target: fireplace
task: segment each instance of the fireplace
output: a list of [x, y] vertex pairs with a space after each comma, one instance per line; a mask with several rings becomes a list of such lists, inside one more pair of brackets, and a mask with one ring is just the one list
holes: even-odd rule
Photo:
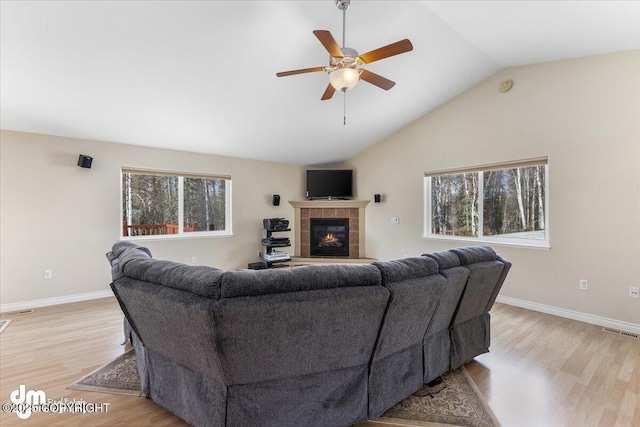
[[[369, 204], [369, 200], [334, 200], [312, 201], [307, 200], [303, 201], [289, 201], [294, 210], [294, 220], [292, 228], [295, 234], [294, 239], [295, 257], [303, 259], [310, 258], [312, 242], [310, 219], [348, 219], [349, 223], [348, 236], [348, 255], [332, 256], [327, 255], [321, 256], [316, 255], [312, 258], [322, 257], [329, 259], [333, 258], [338, 259], [366, 259], [365, 252], [365, 208]], [[347, 253], [345, 245], [345, 253]]]
[[332, 257], [339, 256], [349, 257], [349, 218], [310, 218], [310, 256], [328, 256]]

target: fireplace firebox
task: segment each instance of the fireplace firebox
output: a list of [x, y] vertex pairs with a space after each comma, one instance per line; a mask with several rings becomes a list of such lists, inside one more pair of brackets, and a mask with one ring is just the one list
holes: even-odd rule
[[310, 218], [310, 256], [349, 256], [349, 218]]

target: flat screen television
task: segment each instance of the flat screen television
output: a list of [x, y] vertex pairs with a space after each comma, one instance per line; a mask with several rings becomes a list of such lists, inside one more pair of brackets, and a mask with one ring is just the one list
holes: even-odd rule
[[307, 170], [307, 199], [317, 199], [324, 198], [328, 199], [341, 198], [349, 198], [353, 197], [352, 179], [353, 175], [353, 170], [326, 169], [318, 169], [314, 170]]

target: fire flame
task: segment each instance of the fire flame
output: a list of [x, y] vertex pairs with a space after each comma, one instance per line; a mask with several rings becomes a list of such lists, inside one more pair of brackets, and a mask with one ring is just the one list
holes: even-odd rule
[[326, 246], [341, 247], [342, 245], [339, 238], [333, 234], [331, 233], [327, 233], [321, 240], [320, 245], [322, 246]]

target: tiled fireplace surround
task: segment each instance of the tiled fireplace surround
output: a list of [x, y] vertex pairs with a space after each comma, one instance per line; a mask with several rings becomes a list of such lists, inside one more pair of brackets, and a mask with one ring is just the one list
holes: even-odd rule
[[349, 259], [354, 259], [365, 258], [364, 226], [365, 222], [365, 210], [368, 200], [323, 200], [321, 201], [294, 201], [288, 202], [294, 207], [295, 213], [294, 223], [295, 243], [295, 256], [306, 258], [310, 258], [310, 218], [349, 218]]

